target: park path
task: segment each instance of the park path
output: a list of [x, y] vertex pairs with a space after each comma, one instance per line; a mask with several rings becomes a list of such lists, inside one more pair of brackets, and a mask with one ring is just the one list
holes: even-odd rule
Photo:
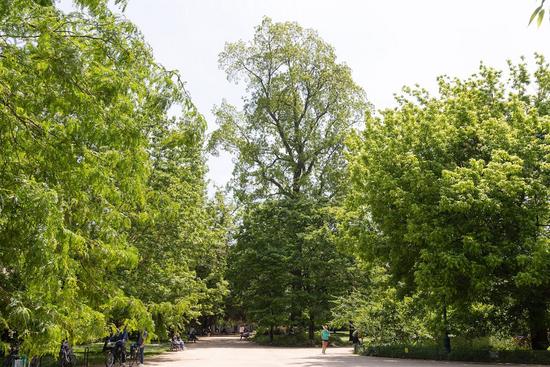
[[[497, 364], [471, 364], [460, 362], [452, 362], [394, 359], [389, 358], [356, 356], [352, 354], [352, 349], [347, 347], [329, 348], [326, 355], [321, 354], [320, 348], [284, 348], [259, 346], [249, 341], [240, 341], [238, 337], [228, 336], [230, 337], [202, 337], [198, 343], [186, 345], [186, 350], [182, 352], [168, 352], [145, 360], [145, 367], [264, 367], [315, 367], [319, 366], [346, 367], [432, 367], [441, 366], [450, 367], [469, 366], [473, 367], [502, 366]], [[526, 366], [534, 367], [534, 365], [508, 365], [504, 366]]]

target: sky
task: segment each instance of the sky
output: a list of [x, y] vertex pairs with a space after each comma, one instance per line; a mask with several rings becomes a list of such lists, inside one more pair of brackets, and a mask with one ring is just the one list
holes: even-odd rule
[[[506, 59], [517, 61], [522, 54], [532, 62], [535, 51], [550, 57], [550, 23], [547, 18], [541, 27], [527, 25], [531, 12], [538, 6], [539, 0], [396, 0], [390, 1], [350, 0], [131, 0], [123, 14], [137, 25], [152, 48], [157, 61], [170, 69], [179, 70], [193, 101], [208, 122], [210, 132], [217, 127], [211, 110], [224, 99], [237, 106], [241, 106], [245, 87], [228, 82], [225, 73], [218, 68], [218, 55], [223, 49], [225, 43], [251, 39], [255, 28], [266, 15], [277, 21], [295, 21], [304, 27], [316, 29], [322, 38], [335, 48], [338, 60], [352, 67], [354, 81], [365, 89], [368, 99], [378, 109], [394, 106], [393, 94], [399, 92], [403, 86], [418, 84], [434, 92], [436, 77], [443, 74], [465, 78], [477, 70], [481, 61], [488, 65], [501, 69], [506, 68]], [[233, 165], [227, 153], [208, 159], [210, 189], [223, 186], [230, 179]]]

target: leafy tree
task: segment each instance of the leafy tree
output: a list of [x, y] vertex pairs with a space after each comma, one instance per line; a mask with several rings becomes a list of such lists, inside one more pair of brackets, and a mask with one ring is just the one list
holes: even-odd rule
[[425, 90], [405, 88], [405, 95], [398, 98], [399, 107], [382, 111], [380, 116], [367, 119], [366, 128], [361, 138], [353, 141], [353, 188], [350, 202], [353, 209], [362, 216], [360, 221], [361, 243], [356, 247], [365, 258], [376, 258], [388, 264], [390, 273], [393, 277], [426, 294], [438, 308], [445, 304], [457, 310], [466, 310], [474, 303], [498, 306], [512, 304], [517, 311], [516, 318], [522, 318], [525, 311], [534, 350], [548, 348], [547, 329], [550, 280], [547, 269], [550, 264], [548, 231], [549, 207], [549, 141], [550, 71], [542, 56], [537, 56], [537, 70], [531, 76], [525, 64], [510, 65], [510, 79], [503, 80], [502, 73], [482, 65], [479, 73], [466, 80], [439, 78], [439, 97], [432, 97]]
[[330, 303], [334, 297], [344, 294], [352, 282], [352, 275], [348, 270], [353, 264], [350, 258], [338, 253], [335, 247], [327, 238], [324, 225], [329, 221], [310, 202], [289, 200], [282, 201], [272, 200], [248, 208], [238, 232], [235, 247], [231, 249], [228, 277], [232, 283], [231, 288], [237, 303], [241, 304], [247, 316], [270, 330], [271, 338], [273, 328], [280, 325], [307, 327], [311, 338], [314, 334], [314, 327], [329, 318]]
[[[230, 80], [244, 79], [248, 92], [242, 112], [224, 102], [215, 110], [220, 128], [212, 134], [211, 147], [220, 145], [237, 155], [233, 186], [237, 199], [246, 205], [245, 216], [231, 260], [234, 290], [243, 294], [240, 301], [253, 319], [271, 328], [284, 321], [290, 326], [307, 326], [312, 340], [315, 326], [329, 316], [329, 298], [347, 289], [349, 259], [340, 254], [329, 239], [331, 220], [328, 210], [331, 204], [343, 191], [341, 176], [346, 169], [344, 157], [344, 141], [354, 125], [363, 115], [366, 104], [363, 91], [352, 81], [350, 68], [337, 62], [333, 48], [322, 40], [315, 31], [301, 28], [297, 23], [275, 23], [265, 17], [251, 41], [227, 44], [219, 59]], [[252, 268], [262, 280], [256, 282], [246, 278]]]
[[346, 326], [350, 319], [368, 344], [380, 345], [385, 344], [407, 344], [431, 339], [433, 335], [432, 325], [438, 321], [437, 314], [426, 305], [421, 294], [402, 296], [399, 284], [393, 284], [384, 266], [368, 266], [361, 269], [366, 281], [355, 289], [352, 293], [336, 299], [332, 311], [334, 325]]
[[291, 240], [293, 244], [289, 266], [292, 270], [293, 277], [292, 286], [292, 305], [291, 325], [297, 321], [292, 320], [293, 315], [307, 327], [309, 338], [313, 340], [315, 327], [327, 321], [331, 316], [330, 309], [334, 298], [348, 293], [356, 282], [356, 269], [353, 258], [341, 252], [334, 241], [336, 220], [331, 211], [330, 207], [320, 206], [319, 203], [303, 199], [281, 204], [289, 208], [291, 215], [290, 221], [286, 222], [286, 229], [294, 236]]
[[[215, 307], [209, 296], [224, 291], [223, 269], [204, 269], [216, 258], [216, 265], [223, 267], [225, 242], [215, 205], [205, 200], [204, 161], [201, 151], [205, 124], [185, 92], [178, 76], [155, 63], [150, 49], [132, 23], [111, 14], [103, 0], [83, 0], [75, 2], [82, 9], [66, 15], [47, 1], [14, 0], [1, 3], [0, 12], [0, 167], [0, 327], [22, 343], [22, 351], [32, 356], [57, 352], [61, 339], [67, 337], [74, 343], [89, 341], [106, 334], [108, 324], [125, 325], [131, 330], [145, 328], [153, 332], [153, 318], [161, 313], [168, 321], [156, 324], [161, 328], [180, 322], [183, 314], [188, 315]], [[168, 117], [170, 108], [182, 111], [178, 119]]]
[[286, 222], [283, 217], [289, 214], [287, 210], [282, 209], [275, 203], [266, 203], [253, 209], [249, 209], [243, 217], [243, 222], [238, 231], [236, 245], [230, 249], [228, 276], [234, 302], [242, 305], [245, 314], [248, 318], [257, 322], [259, 326], [269, 329], [270, 340], [273, 341], [274, 327], [288, 323], [290, 310], [290, 296], [287, 291], [291, 283], [292, 275], [288, 266], [291, 254], [287, 228], [280, 222]]
[[[209, 254], [215, 243], [211, 243], [210, 222], [214, 220], [208, 210], [206, 202], [204, 173], [205, 169], [202, 146], [205, 122], [189, 101], [180, 119], [165, 125], [160, 124], [153, 127], [150, 136], [150, 156], [152, 165], [147, 184], [146, 203], [135, 219], [133, 231], [130, 237], [140, 253], [139, 265], [134, 269], [129, 269], [122, 273], [121, 283], [126, 283], [127, 292], [147, 303], [153, 311], [158, 335], [166, 338], [170, 330], [181, 331], [186, 323], [200, 315], [202, 301], [207, 301], [208, 297], [201, 296], [212, 286], [217, 286], [217, 282], [207, 285], [207, 278], [211, 272], [201, 268], [212, 260]], [[215, 266], [225, 266], [216, 262]]]
[[271, 197], [296, 197], [301, 194], [316, 197], [332, 197], [339, 192], [339, 178], [345, 168], [343, 153], [344, 140], [353, 125], [362, 119], [365, 103], [363, 91], [353, 82], [350, 68], [337, 62], [333, 48], [322, 40], [315, 31], [301, 28], [297, 23], [275, 23], [265, 17], [250, 43], [239, 42], [227, 44], [219, 59], [220, 65], [227, 73], [229, 81], [244, 79], [249, 96], [244, 99], [243, 111], [239, 111], [225, 102], [215, 110], [220, 127], [212, 136], [211, 145], [219, 144], [237, 155], [235, 170], [235, 188], [240, 200]]
[[0, 108], [2, 160], [0, 229], [2, 280], [1, 312], [9, 329], [17, 330], [23, 341], [23, 348], [32, 355], [55, 351], [62, 337], [69, 336], [76, 342], [104, 333], [104, 316], [100, 309], [118, 291], [109, 276], [116, 268], [134, 266], [138, 253], [126, 242], [130, 214], [143, 198], [144, 181], [147, 173], [147, 160], [141, 128], [147, 118], [161, 114], [159, 109], [142, 110], [145, 101], [155, 102], [155, 96], [148, 97], [143, 79], [156, 80], [163, 74], [148, 58], [149, 52], [132, 26], [105, 13], [101, 20], [85, 14], [64, 15], [53, 7], [43, 7], [28, 1], [13, 1], [2, 18], [0, 42], [2, 50], [0, 62], [2, 93]]

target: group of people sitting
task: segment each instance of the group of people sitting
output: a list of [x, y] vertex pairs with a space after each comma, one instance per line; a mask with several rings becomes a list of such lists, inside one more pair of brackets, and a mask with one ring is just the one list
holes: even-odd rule
[[171, 341], [171, 350], [176, 351], [183, 351], [185, 348], [185, 344], [178, 334], [177, 334], [175, 335], [174, 335]]
[[248, 327], [244, 326], [240, 326], [239, 328], [240, 340], [247, 339], [250, 337], [250, 331]]

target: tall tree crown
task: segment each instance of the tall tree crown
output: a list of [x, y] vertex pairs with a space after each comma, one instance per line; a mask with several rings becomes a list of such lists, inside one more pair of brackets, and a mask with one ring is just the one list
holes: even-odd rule
[[230, 81], [245, 80], [248, 94], [244, 99], [243, 111], [239, 111], [225, 102], [214, 110], [221, 128], [212, 135], [212, 145], [220, 144], [239, 157], [235, 172], [236, 186], [241, 198], [271, 195], [286, 197], [294, 197], [300, 194], [331, 197], [338, 192], [337, 178], [345, 166], [343, 155], [343, 142], [353, 125], [362, 119], [366, 104], [363, 90], [353, 82], [350, 67], [336, 61], [334, 49], [320, 38], [316, 31], [303, 28], [296, 23], [274, 23], [268, 18], [264, 18], [250, 42], [228, 43], [219, 57], [220, 67], [226, 71]]

